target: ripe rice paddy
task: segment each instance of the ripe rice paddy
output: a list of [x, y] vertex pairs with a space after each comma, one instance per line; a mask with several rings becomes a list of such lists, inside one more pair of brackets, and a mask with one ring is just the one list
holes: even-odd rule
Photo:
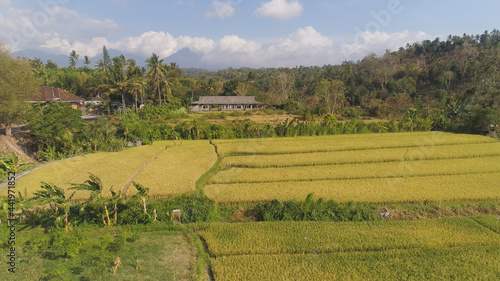
[[212, 269], [216, 280], [378, 280], [383, 279], [448, 280], [452, 278], [461, 280], [468, 279], [493, 280], [500, 275], [500, 261], [497, 257], [500, 253], [500, 241], [498, 237], [500, 229], [495, 229], [495, 217], [477, 217], [414, 221], [344, 222], [340, 223], [318, 222], [278, 222], [201, 224], [193, 228], [206, 242], [211, 259]]
[[[102, 152], [75, 157], [52, 163], [35, 170], [17, 181], [17, 189], [31, 197], [36, 190], [40, 190], [40, 182], [42, 181], [53, 184], [65, 189], [70, 188], [72, 183], [82, 183], [88, 179], [88, 173], [92, 173], [101, 179], [105, 189], [102, 194], [105, 198], [111, 196], [109, 190], [112, 186], [115, 191], [122, 190], [124, 195], [127, 190], [129, 195], [134, 194], [135, 190], [131, 185], [132, 180], [150, 188], [149, 196], [159, 197], [194, 192], [196, 180], [216, 162], [216, 156], [213, 146], [205, 141], [184, 141], [175, 147], [172, 142], [164, 141], [157, 141], [153, 145], [130, 148], [120, 152]], [[85, 191], [78, 191], [73, 199], [82, 200], [89, 198]], [[70, 190], [65, 193], [69, 196]]]
[[222, 170], [211, 178], [204, 190], [208, 197], [220, 203], [249, 203], [276, 199], [283, 200], [302, 200], [311, 192], [316, 196], [341, 202], [355, 201], [362, 202], [440, 202], [478, 200], [500, 200], [500, 188], [497, 183], [500, 176], [500, 144], [494, 140], [486, 137], [436, 132], [373, 134], [291, 138], [283, 139], [231, 140], [214, 141], [219, 154], [224, 156], [218, 167]]

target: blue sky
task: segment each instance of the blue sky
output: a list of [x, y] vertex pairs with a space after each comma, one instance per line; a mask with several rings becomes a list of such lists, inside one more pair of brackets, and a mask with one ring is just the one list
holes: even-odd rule
[[395, 50], [407, 44], [438, 37], [445, 39], [448, 35], [477, 34], [500, 27], [497, 14], [500, 9], [500, 0], [461, 1], [399, 0], [339, 0], [335, 1], [317, 0], [222, 0], [218, 1], [156, 0], [0, 0], [0, 37], [12, 51], [35, 49], [54, 54], [67, 54], [74, 49], [81, 55], [93, 56], [100, 53], [103, 45], [130, 54], [150, 56], [153, 51], [164, 58], [186, 47], [200, 55], [205, 62], [222, 64], [234, 67], [248, 66], [255, 67], [338, 64], [345, 60], [356, 60], [371, 53], [383, 53], [386, 49]]

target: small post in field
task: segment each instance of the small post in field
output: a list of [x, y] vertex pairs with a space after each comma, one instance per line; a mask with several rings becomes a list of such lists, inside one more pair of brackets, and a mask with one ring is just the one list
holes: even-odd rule
[[175, 209], [172, 211], [171, 218], [172, 222], [175, 224], [177, 221], [180, 225], [181, 223], [181, 217], [182, 213], [180, 209]]

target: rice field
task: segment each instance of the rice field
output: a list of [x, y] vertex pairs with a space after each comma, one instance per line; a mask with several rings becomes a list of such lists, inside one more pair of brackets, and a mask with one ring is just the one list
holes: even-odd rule
[[412, 161], [384, 162], [378, 163], [333, 165], [284, 167], [278, 168], [257, 168], [253, 169], [241, 168], [233, 168], [219, 173], [210, 179], [209, 183], [219, 184], [256, 183], [273, 182], [304, 181], [337, 180], [379, 178], [412, 177], [467, 174], [500, 172], [500, 156], [489, 156], [486, 157], [455, 159]]
[[225, 155], [219, 164], [220, 171], [209, 179], [204, 191], [208, 197], [220, 203], [251, 203], [276, 199], [283, 200], [302, 200], [311, 192], [317, 197], [343, 202], [353, 201], [382, 203], [397, 202], [449, 202], [473, 200], [500, 200], [500, 144], [493, 139], [481, 136], [455, 134], [436, 132], [409, 133], [352, 135], [292, 138], [287, 139], [227, 140], [215, 141], [219, 155]]
[[327, 222], [268, 222], [246, 223], [214, 223], [201, 225], [195, 229], [208, 245], [208, 251], [212, 257], [244, 255], [283, 254], [301, 254], [303, 251], [321, 253], [364, 251], [379, 251], [404, 249], [491, 246], [500, 247], [499, 234], [483, 226], [471, 218], [452, 218], [448, 219], [407, 221], [344, 222], [335, 223]]
[[225, 224], [221, 223], [204, 224], [193, 227], [195, 231], [206, 242], [211, 259], [212, 269], [216, 280], [379, 280], [383, 278], [397, 280], [403, 279], [428, 280], [470, 279], [495, 280], [500, 274], [500, 243], [499, 234], [478, 222], [483, 220], [493, 223], [494, 217], [480, 217], [414, 221], [384, 221], [356, 223], [348, 222], [337, 223], [321, 222], [270, 222]]
[[217, 151], [220, 156], [237, 155], [254, 155], [287, 154], [341, 151], [392, 148], [433, 147], [442, 145], [465, 144], [492, 143], [497, 142], [493, 139], [476, 135], [455, 134], [439, 132], [407, 132], [405, 133], [371, 134], [351, 135], [322, 136], [308, 137], [284, 138], [245, 139], [229, 140], [215, 140], [211, 142], [217, 147]]
[[[135, 181], [150, 188], [148, 196], [157, 197], [190, 193], [195, 191], [195, 184], [199, 177], [211, 168], [217, 160], [217, 156], [212, 145], [205, 141], [182, 141], [183, 145], [172, 146], [167, 149], [167, 153], [162, 153], [138, 175]], [[126, 195], [131, 195], [135, 194], [136, 190], [132, 187]]]
[[459, 247], [444, 249], [419, 249], [366, 252], [320, 254], [269, 255], [226, 256], [212, 260], [212, 270], [217, 281], [250, 280], [295, 280], [299, 281], [320, 280], [441, 280], [500, 280], [500, 247], [477, 247], [473, 248]]
[[[71, 183], [81, 183], [88, 179], [88, 173], [92, 173], [101, 179], [105, 188], [101, 194], [105, 197], [110, 197], [109, 189], [129, 191], [129, 196], [136, 191], [130, 184], [132, 180], [150, 188], [149, 196], [167, 196], [177, 194], [194, 192], [196, 180], [216, 162], [216, 156], [213, 146], [207, 142], [191, 141], [183, 141], [182, 145], [174, 146], [172, 142], [164, 141], [157, 141], [152, 145], [130, 148], [120, 152], [101, 152], [67, 159], [48, 164], [33, 171], [17, 181], [17, 189], [31, 197], [35, 191], [40, 189], [40, 182], [42, 181], [53, 184], [65, 189], [71, 187]], [[87, 193], [79, 190], [72, 199], [83, 200], [89, 198]]]

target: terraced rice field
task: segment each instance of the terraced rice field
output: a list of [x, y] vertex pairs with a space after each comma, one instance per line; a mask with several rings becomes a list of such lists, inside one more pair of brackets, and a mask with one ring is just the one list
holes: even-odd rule
[[[88, 179], [88, 173], [92, 173], [101, 179], [105, 188], [102, 195], [110, 198], [109, 190], [112, 186], [115, 191], [120, 190], [124, 192], [128, 190], [128, 196], [136, 191], [130, 182], [135, 181], [150, 188], [149, 196], [159, 197], [194, 192], [196, 180], [216, 162], [216, 155], [214, 151], [214, 147], [205, 141], [183, 141], [181, 145], [174, 146], [172, 142], [164, 141], [157, 141], [152, 145], [132, 148], [119, 152], [104, 152], [75, 157], [46, 165], [17, 180], [17, 189], [22, 192], [26, 191], [29, 198], [36, 190], [40, 190], [40, 181], [51, 183], [66, 189], [71, 187], [71, 183], [81, 183]], [[88, 194], [79, 190], [73, 199], [78, 200], [88, 199]]]
[[237, 203], [267, 201], [275, 199], [286, 200], [294, 199], [302, 200], [311, 192], [316, 196], [343, 202], [351, 201], [368, 202], [420, 202], [424, 201], [439, 202], [477, 200], [500, 200], [500, 143], [488, 137], [432, 132], [418, 133], [375, 134], [293, 138], [285, 139], [230, 140], [214, 141], [218, 152], [223, 158], [219, 165], [222, 170], [211, 178], [204, 190], [207, 196], [221, 203]]
[[478, 217], [415, 221], [384, 221], [356, 223], [290, 222], [234, 223], [203, 224], [194, 227], [195, 232], [206, 242], [211, 259], [212, 268], [216, 280], [363, 280], [398, 279], [433, 280], [466, 279], [495, 280], [500, 274], [500, 238], [500, 229], [495, 217]]

